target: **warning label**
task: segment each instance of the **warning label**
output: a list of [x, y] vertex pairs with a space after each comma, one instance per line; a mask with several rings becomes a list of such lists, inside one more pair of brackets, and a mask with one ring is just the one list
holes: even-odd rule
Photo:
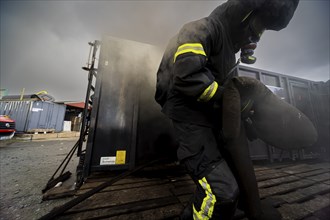
[[125, 164], [126, 160], [126, 151], [124, 150], [120, 150], [116, 152], [116, 162], [114, 163], [119, 164]]
[[100, 160], [100, 165], [115, 165], [116, 159], [117, 158], [113, 156], [111, 157], [101, 157]]

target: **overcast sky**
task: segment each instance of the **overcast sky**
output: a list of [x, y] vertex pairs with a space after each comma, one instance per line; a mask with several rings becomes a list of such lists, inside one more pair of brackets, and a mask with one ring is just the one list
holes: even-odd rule
[[[9, 94], [19, 94], [23, 87], [28, 95], [45, 89], [59, 101], [80, 101], [84, 100], [87, 82], [87, 73], [80, 68], [86, 64], [89, 49], [88, 42], [101, 38], [103, 34], [161, 46], [166, 45], [168, 41], [180, 28], [183, 24], [209, 15], [211, 11], [224, 1], [80, 1], [1, 1], [1, 39], [1, 57], [0, 88], [8, 89]], [[279, 32], [269, 31], [263, 35], [255, 54], [258, 60], [254, 67], [316, 81], [327, 81], [329, 77], [329, 0], [301, 0], [293, 18], [287, 28]]]

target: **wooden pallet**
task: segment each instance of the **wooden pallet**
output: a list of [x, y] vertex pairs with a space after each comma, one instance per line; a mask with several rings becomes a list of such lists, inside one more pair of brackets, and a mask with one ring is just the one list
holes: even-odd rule
[[[111, 219], [115, 220], [136, 219], [177, 219], [182, 209], [187, 203], [194, 192], [195, 186], [193, 182], [188, 175], [184, 174], [174, 163], [170, 168], [172, 172], [165, 172], [156, 168], [146, 169], [134, 175], [121, 180], [113, 185], [102, 190], [62, 214], [58, 219]], [[284, 220], [328, 220], [330, 215], [330, 163], [326, 162], [315, 162], [311, 163], [303, 162], [298, 163], [271, 165], [259, 165], [255, 167], [261, 199], [269, 198], [281, 214]], [[76, 193], [77, 196], [81, 195], [112, 178], [110, 177], [97, 177], [89, 179]], [[245, 219], [244, 212], [237, 210], [235, 219]], [[175, 173], [173, 168], [178, 169]]]

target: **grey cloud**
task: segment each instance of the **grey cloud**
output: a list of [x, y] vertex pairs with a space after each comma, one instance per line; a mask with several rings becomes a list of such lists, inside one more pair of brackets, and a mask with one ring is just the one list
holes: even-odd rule
[[294, 16], [287, 28], [279, 32], [270, 31], [266, 31], [259, 44], [256, 53], [258, 60], [255, 67], [277, 72], [282, 74], [291, 75], [317, 81], [325, 81], [329, 79], [329, 49], [330, 51], [329, 41], [329, 1], [301, 1]]
[[[58, 100], [84, 100], [87, 75], [81, 68], [86, 63], [89, 47], [86, 42], [101, 38], [102, 34], [163, 46], [180, 28], [184, 23], [209, 15], [214, 8], [223, 1], [18, 1], [1, 1], [1, 64], [0, 87], [9, 89], [10, 94], [18, 94], [23, 87], [28, 94], [42, 90], [47, 90]], [[291, 74], [314, 80], [329, 80], [329, 1], [306, 1], [302, 0], [291, 22], [286, 29], [279, 32], [269, 32], [265, 33], [258, 46], [256, 53], [258, 60], [255, 67], [290, 75]]]

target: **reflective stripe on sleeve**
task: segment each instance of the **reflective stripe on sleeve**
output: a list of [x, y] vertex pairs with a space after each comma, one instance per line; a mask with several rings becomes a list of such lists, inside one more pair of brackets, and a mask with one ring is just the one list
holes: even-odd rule
[[215, 80], [210, 86], [208, 86], [200, 96], [198, 99], [198, 101], [203, 102], [207, 102], [213, 97], [216, 92], [218, 88], [218, 84]]
[[177, 57], [182, 54], [189, 53], [199, 54], [202, 55], [206, 56], [206, 54], [202, 45], [203, 44], [197, 43], [187, 43], [178, 47], [178, 48], [174, 56], [174, 62], [175, 62]]
[[203, 200], [200, 211], [197, 211], [194, 205], [193, 206], [193, 216], [194, 220], [207, 220], [211, 218], [213, 213], [215, 202], [216, 204], [216, 198], [214, 194], [213, 194], [210, 186], [207, 181], [205, 177], [203, 179], [199, 180], [199, 183], [205, 191], [206, 196], [205, 197]]

